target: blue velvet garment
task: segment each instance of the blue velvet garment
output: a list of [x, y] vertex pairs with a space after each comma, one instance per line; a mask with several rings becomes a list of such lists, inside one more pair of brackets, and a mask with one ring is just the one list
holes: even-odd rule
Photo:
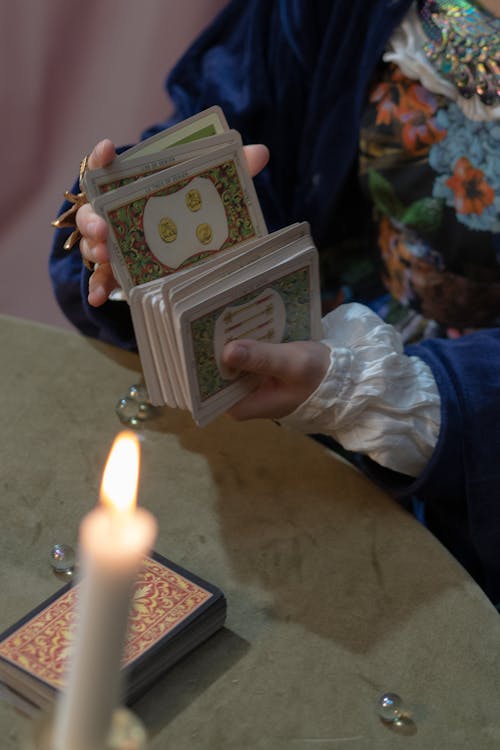
[[455, 340], [429, 339], [419, 345], [407, 347], [406, 353], [421, 357], [432, 369], [441, 396], [441, 428], [436, 448], [424, 472], [415, 481], [382, 468], [366, 458], [359, 457], [359, 466], [387, 491], [399, 498], [415, 496], [424, 504], [426, 526], [434, 533], [472, 575], [498, 607], [500, 603], [500, 328], [467, 335]]
[[[239, 130], [245, 143], [262, 142], [270, 147], [272, 161], [255, 181], [270, 231], [295, 221], [309, 220], [317, 246], [324, 247], [335, 228], [331, 221], [340, 198], [345, 199], [345, 188], [357, 154], [360, 118], [368, 85], [391, 32], [409, 7], [410, 0], [232, 0], [177, 64], [168, 80], [168, 90], [177, 108], [174, 119], [145, 131], [143, 138], [214, 103], [222, 106], [231, 126]], [[422, 357], [434, 372], [442, 400], [442, 429], [435, 452], [424, 473], [414, 481], [359, 458], [363, 470], [397, 498], [416, 497], [425, 504], [426, 524], [473, 575], [494, 602], [500, 602], [500, 329], [471, 334], [454, 341], [434, 339], [408, 349], [408, 353]], [[88, 276], [77, 251], [68, 253], [61, 248], [69, 231], [56, 231], [50, 266], [55, 294], [64, 312], [83, 333], [132, 349], [135, 345], [127, 304], [110, 302], [96, 310], [87, 305]]]

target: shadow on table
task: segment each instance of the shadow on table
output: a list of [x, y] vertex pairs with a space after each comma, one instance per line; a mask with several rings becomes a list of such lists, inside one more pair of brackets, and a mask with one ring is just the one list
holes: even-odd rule
[[86, 338], [88, 345], [95, 349], [100, 354], [124, 368], [131, 370], [131, 385], [135, 382], [143, 382], [142, 368], [140, 362], [136, 353], [127, 351], [117, 347], [111, 346], [96, 339], [90, 338]]
[[220, 536], [233, 575], [241, 586], [264, 591], [269, 604], [267, 616], [300, 625], [324, 638], [332, 639], [353, 653], [367, 654], [377, 641], [387, 639], [421, 608], [451, 589], [464, 588], [464, 571], [438, 541], [409, 514], [351, 466], [312, 440], [269, 422], [237, 423], [225, 417], [200, 430], [185, 412], [166, 410], [165, 414], [148, 428], [176, 435], [184, 449], [202, 455], [210, 467], [218, 497], [215, 508], [220, 529]]
[[148, 732], [152, 737], [158, 732], [200, 695], [204, 692], [238, 661], [242, 658], [249, 648], [249, 644], [243, 639], [226, 628], [222, 628], [192, 652], [185, 656], [154, 684], [132, 707], [148, 728]]

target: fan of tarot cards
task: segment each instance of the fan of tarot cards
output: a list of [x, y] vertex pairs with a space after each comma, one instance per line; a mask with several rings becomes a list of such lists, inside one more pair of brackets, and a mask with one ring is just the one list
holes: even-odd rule
[[321, 335], [318, 254], [307, 223], [297, 223], [268, 234], [253, 182], [247, 167], [240, 133], [230, 129], [220, 107], [212, 107], [155, 135], [117, 156], [110, 166], [85, 173], [84, 188], [93, 208], [109, 223], [109, 249], [112, 268], [129, 305], [150, 403], [189, 410], [200, 427], [224, 412], [255, 387], [255, 375], [227, 373], [220, 359], [224, 345], [231, 340], [245, 338], [276, 342], [319, 339]]

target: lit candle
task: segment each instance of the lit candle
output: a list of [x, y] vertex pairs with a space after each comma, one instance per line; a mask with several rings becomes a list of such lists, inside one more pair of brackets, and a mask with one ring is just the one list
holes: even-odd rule
[[70, 659], [65, 691], [61, 695], [56, 707], [53, 737], [53, 750], [103, 750], [106, 746], [113, 713], [120, 701], [121, 676], [120, 669], [128, 621], [128, 615], [133, 586], [144, 557], [152, 551], [158, 527], [153, 516], [143, 509], [135, 507], [139, 472], [139, 442], [132, 432], [123, 432], [115, 440], [106, 465], [101, 485], [100, 504], [83, 519], [80, 528], [79, 541], [81, 568], [75, 639]]

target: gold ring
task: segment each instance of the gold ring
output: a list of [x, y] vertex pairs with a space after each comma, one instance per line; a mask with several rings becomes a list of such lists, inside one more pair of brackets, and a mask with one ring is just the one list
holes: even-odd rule
[[86, 194], [83, 190], [82, 180], [86, 170], [89, 156], [87, 154], [80, 163], [79, 172], [79, 182], [80, 192], [75, 194], [68, 190], [64, 192], [65, 199], [72, 204], [69, 209], [60, 214], [55, 220], [51, 222], [52, 226], [58, 229], [69, 228], [74, 228], [74, 230], [67, 239], [63, 246], [65, 250], [71, 250], [79, 241], [81, 237], [81, 233], [76, 226], [76, 214], [80, 207], [88, 202]]
[[83, 188], [82, 183], [83, 177], [87, 169], [87, 168], [89, 157], [87, 153], [83, 158], [80, 163], [79, 172], [79, 181], [80, 191], [84, 192], [83, 191]]

